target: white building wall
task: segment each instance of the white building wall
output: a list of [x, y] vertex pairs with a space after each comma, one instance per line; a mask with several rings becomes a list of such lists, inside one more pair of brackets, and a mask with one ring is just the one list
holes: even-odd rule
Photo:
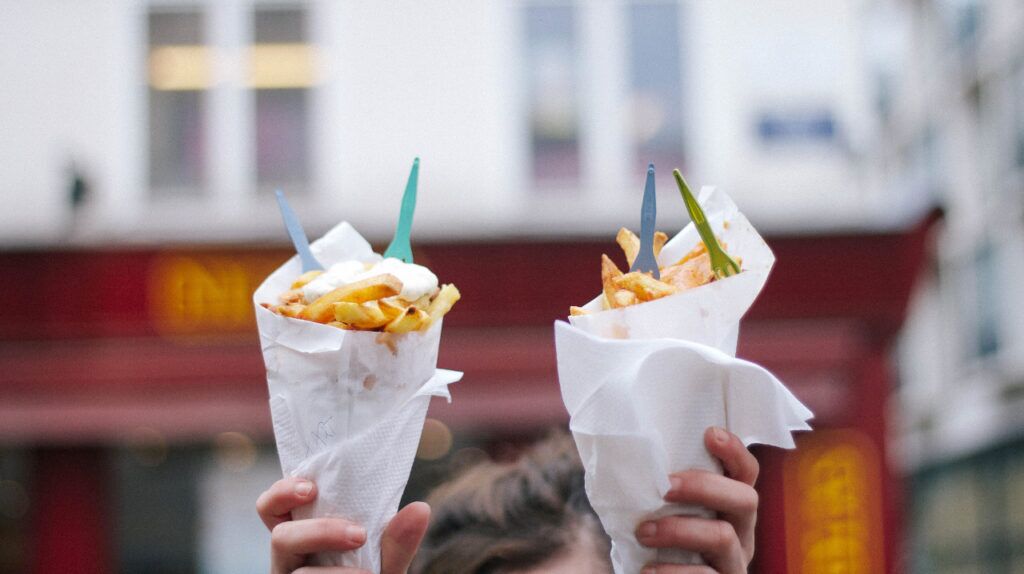
[[[901, 460], [911, 470], [988, 448], [1024, 433], [1024, 402], [1019, 391], [1024, 374], [1024, 306], [1019, 295], [1024, 273], [1024, 57], [1024, 7], [1018, 2], [936, 2], [898, 3], [906, 19], [906, 66], [899, 71], [892, 116], [880, 133], [878, 146], [886, 152], [876, 163], [893, 181], [928, 190], [944, 207], [945, 217], [936, 237], [935, 274], [923, 282], [909, 316], [899, 356], [901, 387], [895, 398], [900, 406], [899, 428], [893, 429], [907, 456]], [[982, 12], [975, 42], [959, 39], [961, 10], [972, 5]], [[891, 6], [893, 2], [876, 2], [877, 7]]]
[[[292, 201], [312, 234], [346, 217], [376, 240], [389, 236], [412, 156], [423, 157], [416, 229], [419, 238], [605, 234], [636, 220], [641, 186], [626, 139], [626, 2], [576, 2], [580, 55], [583, 176], [577, 190], [551, 195], [530, 188], [523, 96], [522, 10], [526, 2], [397, 1], [389, 3], [310, 1], [312, 41], [320, 51], [321, 84], [313, 91], [312, 190]], [[241, 89], [237, 43], [246, 41], [246, 15], [255, 0], [203, 1], [214, 43], [228, 56], [218, 66], [220, 83], [210, 93], [210, 192], [205, 198], [152, 199], [146, 184], [145, 14], [150, 4], [139, 0], [0, 1], [0, 71], [6, 79], [0, 110], [0, 197], [19, 208], [0, 211], [0, 244], [52, 244], [68, 239], [78, 243], [255, 240], [280, 237], [280, 224], [272, 201], [253, 192], [248, 98]], [[870, 95], [866, 82], [859, 2], [784, 1], [763, 5], [733, 1], [681, 3], [688, 179], [694, 184], [716, 184], [728, 190], [763, 229], [791, 231], [870, 226], [876, 219], [883, 195], [864, 181], [857, 166], [867, 150]], [[757, 120], [762, 111], [802, 111], [810, 106], [825, 109], [836, 120], [837, 140], [766, 145], [757, 137]], [[88, 178], [93, 200], [72, 221], [66, 171], [72, 159]], [[672, 228], [686, 220], [665, 166], [659, 166], [662, 226]]]

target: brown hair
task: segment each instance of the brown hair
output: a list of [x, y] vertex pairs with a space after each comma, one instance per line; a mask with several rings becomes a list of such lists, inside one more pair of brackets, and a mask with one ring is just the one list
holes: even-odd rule
[[571, 549], [577, 542], [588, 541], [606, 560], [610, 544], [585, 494], [582, 466], [574, 444], [566, 433], [559, 432], [538, 443], [516, 462], [503, 464], [487, 462], [476, 465], [434, 491], [428, 500], [433, 510], [432, 521], [411, 571], [420, 574], [495, 574], [534, 567]]

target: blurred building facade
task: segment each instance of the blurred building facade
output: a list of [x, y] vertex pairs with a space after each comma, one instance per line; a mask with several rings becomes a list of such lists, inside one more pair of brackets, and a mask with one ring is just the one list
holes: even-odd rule
[[[930, 190], [905, 185], [895, 204], [876, 140], [890, 128], [877, 114], [871, 67], [899, 36], [865, 34], [879, 13], [859, 1], [697, 2], [656, 1], [360, 2], [231, 0], [7, 1], [1, 4], [0, 64], [10, 79], [0, 111], [0, 194], [22, 208], [0, 211], [0, 294], [22, 303], [0, 317], [0, 364], [12, 383], [0, 390], [0, 566], [54, 573], [89, 563], [93, 572], [246, 572], [266, 569], [266, 535], [250, 511], [256, 494], [280, 474], [270, 442], [266, 394], [251, 317], [250, 290], [288, 254], [270, 190], [284, 188], [312, 236], [345, 218], [378, 244], [389, 237], [410, 160], [424, 158], [415, 231], [421, 259], [467, 294], [446, 324], [441, 365], [468, 373], [451, 407], [435, 404], [430, 435], [444, 447], [418, 461], [409, 494], [418, 497], [452, 468], [481, 456], [504, 457], [565, 418], [555, 381], [550, 322], [594, 292], [598, 257], [621, 225], [636, 225], [643, 169], [650, 160], [659, 167], [660, 227], [677, 230], [687, 219], [668, 173], [680, 166], [693, 184], [718, 184], [733, 196], [779, 254], [778, 269], [744, 330], [740, 354], [774, 369], [819, 415], [796, 455], [758, 451], [765, 468], [758, 571], [816, 572], [842, 566], [892, 571], [899, 550], [901, 494], [889, 461], [883, 400], [892, 381], [889, 356], [925, 246]], [[889, 274], [873, 252], [899, 251], [900, 271]], [[48, 287], [39, 290], [21, 280], [26, 269]]]
[[935, 255], [915, 297], [898, 353], [901, 385], [894, 397], [896, 456], [908, 476], [911, 495], [907, 570], [915, 573], [1024, 571], [1024, 348], [1024, 306], [1019, 295], [1024, 276], [1024, 33], [1024, 6], [1019, 1], [964, 1], [876, 2], [871, 9], [882, 26], [879, 57], [875, 63], [881, 136], [874, 165], [897, 193], [908, 187], [916, 194], [934, 197], [945, 209], [944, 221], [935, 234]]
[[[655, 162], [664, 199], [675, 197], [669, 171], [680, 166], [695, 184], [713, 183], [726, 188], [767, 228], [856, 228], [871, 222], [879, 201], [855, 169], [870, 144], [871, 107], [857, 1], [814, 3], [791, 0], [756, 7], [743, 2], [610, 1], [400, 2], [222, 0], [4, 2], [6, 30], [0, 39], [6, 81], [0, 175], [4, 197], [17, 198], [26, 209], [0, 214], [0, 241], [7, 244], [86, 243], [277, 239], [277, 223], [268, 191], [282, 187], [305, 212], [312, 231], [322, 231], [344, 217], [374, 238], [389, 232], [408, 164], [421, 155], [425, 193], [416, 220], [422, 238], [612, 233], [633, 210], [646, 163]], [[683, 210], [665, 210], [665, 224], [683, 222]], [[571, 205], [576, 217], [560, 216]]]

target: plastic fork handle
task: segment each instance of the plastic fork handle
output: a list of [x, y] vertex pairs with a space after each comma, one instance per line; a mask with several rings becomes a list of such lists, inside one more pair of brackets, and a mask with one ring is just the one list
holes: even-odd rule
[[647, 172], [641, 211], [641, 221], [640, 244], [638, 252], [630, 271], [650, 272], [655, 279], [660, 279], [660, 274], [653, 249], [656, 215], [655, 169], [653, 164], [649, 164]]
[[419, 159], [417, 156], [414, 160], [403, 196], [399, 219], [393, 239], [384, 254], [386, 258], [393, 257], [401, 260], [406, 263], [414, 263], [410, 241], [411, 226], [415, 210], [418, 184]]
[[310, 249], [308, 239], [297, 217], [291, 208], [281, 191], [277, 190], [275, 193], [284, 224], [287, 232], [300, 258], [303, 273], [314, 270], [323, 270], [324, 268], [311, 252]]
[[715, 236], [699, 203], [693, 195], [678, 169], [675, 169], [673, 174], [689, 214], [708, 252], [713, 270], [718, 277], [730, 276], [740, 272], [739, 266], [723, 249]]

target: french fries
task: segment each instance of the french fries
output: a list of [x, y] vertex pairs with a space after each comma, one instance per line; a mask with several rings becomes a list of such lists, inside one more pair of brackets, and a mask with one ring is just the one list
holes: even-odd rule
[[[640, 248], [640, 239], [630, 230], [624, 227], [617, 232], [616, 241], [622, 249], [627, 259], [627, 266], [632, 267]], [[656, 231], [653, 237], [653, 251], [656, 258], [658, 256], [662, 248], [669, 238], [664, 232]]]
[[403, 314], [384, 326], [384, 331], [391, 333], [403, 333], [418, 330], [429, 321], [429, 315], [424, 311], [415, 306], [409, 306]]
[[389, 297], [401, 293], [403, 283], [394, 276], [389, 274], [384, 274], [351, 283], [338, 288], [322, 296], [311, 303], [300, 313], [300, 318], [321, 323], [326, 323], [334, 319], [334, 304], [341, 302], [352, 302], [357, 303]]
[[308, 304], [304, 301], [302, 288], [319, 275], [320, 271], [303, 273], [279, 298], [279, 304], [262, 303], [265, 308], [283, 316], [317, 322], [345, 330], [376, 331], [388, 334], [398, 334], [425, 330], [448, 313], [461, 296], [455, 285], [447, 284], [415, 300], [407, 300], [401, 297], [403, 286], [401, 280], [390, 274], [382, 274], [348, 284], [327, 293]]
[[[709, 283], [716, 280], [705, 245], [701, 241], [696, 247], [675, 263], [660, 268], [660, 280], [647, 273], [639, 272], [622, 272], [606, 254], [602, 254], [601, 267], [602, 294], [600, 298], [604, 310], [621, 308], [654, 300]], [[628, 266], [632, 266], [640, 247], [640, 239], [628, 228], [621, 228], [616, 235], [616, 241], [624, 253]], [[654, 237], [654, 255], [658, 255], [669, 238], [664, 232], [655, 232]], [[574, 306], [569, 308], [571, 317], [591, 313], [586, 309]]]
[[603, 288], [603, 292], [606, 302], [611, 303], [615, 301], [615, 292], [618, 290], [614, 284], [614, 280], [622, 276], [622, 273], [606, 254], [602, 254], [602, 260], [601, 277]]
[[461, 292], [453, 285], [447, 284], [442, 286], [435, 298], [429, 305], [427, 309], [427, 313], [429, 317], [428, 323], [432, 323], [443, 317], [461, 297]]
[[313, 271], [308, 271], [299, 276], [291, 285], [291, 290], [298, 290], [323, 273], [323, 270], [311, 270]]
[[390, 321], [380, 307], [377, 300], [360, 303], [346, 301], [334, 303], [334, 318], [338, 321], [362, 330], [372, 330], [383, 326]]
[[673, 286], [656, 279], [652, 276], [646, 273], [640, 272], [630, 272], [614, 279], [613, 284], [621, 290], [624, 289], [633, 293], [640, 301], [648, 301], [666, 296], [675, 293], [678, 289]]

